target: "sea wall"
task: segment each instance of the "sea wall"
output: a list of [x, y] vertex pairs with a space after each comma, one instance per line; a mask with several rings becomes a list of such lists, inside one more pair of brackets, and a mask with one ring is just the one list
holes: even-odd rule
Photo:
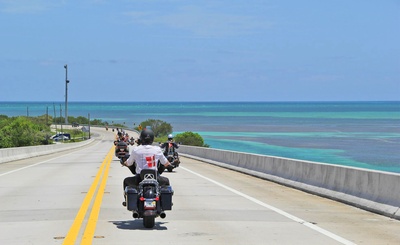
[[0, 149], [0, 163], [8, 162], [18, 160], [39, 156], [43, 155], [50, 154], [62, 151], [81, 147], [90, 143], [93, 142], [93, 139], [89, 139], [81, 142], [73, 143], [63, 143], [47, 145], [20, 147], [8, 148]]
[[181, 145], [178, 150], [180, 155], [249, 174], [318, 195], [339, 201], [370, 211], [394, 218], [400, 219], [400, 174], [354, 168], [337, 165], [314, 162], [269, 156], [222, 150], [208, 148], [188, 146]]

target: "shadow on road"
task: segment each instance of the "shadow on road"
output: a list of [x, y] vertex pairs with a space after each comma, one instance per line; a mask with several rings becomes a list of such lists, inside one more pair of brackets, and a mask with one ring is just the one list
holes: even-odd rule
[[155, 222], [155, 226], [152, 228], [145, 228], [143, 225], [143, 220], [141, 219], [135, 219], [137, 220], [118, 221], [108, 221], [111, 222], [119, 229], [128, 230], [167, 230], [167, 227], [164, 226], [165, 222]]

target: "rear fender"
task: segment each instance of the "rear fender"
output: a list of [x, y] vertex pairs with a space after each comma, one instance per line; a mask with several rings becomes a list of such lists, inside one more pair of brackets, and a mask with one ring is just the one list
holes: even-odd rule
[[143, 214], [143, 216], [150, 217], [157, 217], [157, 211], [155, 210], [145, 210]]

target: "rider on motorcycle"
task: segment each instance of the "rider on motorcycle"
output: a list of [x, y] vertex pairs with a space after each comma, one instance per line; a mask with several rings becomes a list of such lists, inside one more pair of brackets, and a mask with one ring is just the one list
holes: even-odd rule
[[177, 155], [176, 151], [174, 150], [179, 148], [179, 145], [174, 142], [173, 140], [173, 136], [174, 135], [170, 134], [168, 136], [168, 141], [160, 145], [160, 148], [164, 149], [164, 156], [168, 156], [169, 151], [170, 152], [173, 152], [174, 157], [176, 155]]
[[[163, 154], [160, 147], [152, 145], [154, 138], [154, 132], [150, 129], [145, 129], [141, 131], [140, 137], [140, 141], [141, 145], [138, 146], [133, 149], [129, 157], [126, 161], [121, 161], [121, 165], [122, 164], [128, 167], [131, 166], [135, 163], [136, 165], [136, 175], [134, 176], [125, 178], [123, 184], [123, 190], [127, 186], [138, 186], [141, 180], [140, 173], [142, 169], [153, 169], [157, 172], [157, 165], [159, 161], [166, 167], [171, 164]], [[168, 178], [158, 175], [157, 177], [158, 181], [161, 186], [169, 186], [170, 184]]]

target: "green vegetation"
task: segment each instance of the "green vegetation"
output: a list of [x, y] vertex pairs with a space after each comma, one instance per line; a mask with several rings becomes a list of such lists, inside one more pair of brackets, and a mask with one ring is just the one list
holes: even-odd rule
[[184, 145], [198, 146], [203, 147], [209, 147], [209, 145], [205, 144], [203, 139], [198, 133], [188, 132], [183, 132], [185, 133], [177, 134], [174, 139], [176, 141], [174, 142], [179, 142]]
[[152, 119], [148, 119], [140, 124], [136, 129], [139, 131], [140, 131], [148, 126], [150, 126], [155, 135], [156, 139], [158, 137], [165, 136], [171, 133], [172, 132], [172, 128], [171, 124], [165, 122], [160, 120]]
[[8, 118], [7, 116], [1, 115], [0, 120], [0, 148], [16, 147], [29, 146], [40, 145], [49, 143], [49, 138], [51, 134], [49, 125], [47, 125], [45, 119], [42, 117], [33, 118], [21, 117], [23, 116]]
[[[46, 115], [35, 117], [27, 117], [23, 116], [13, 117], [9, 117], [5, 115], [0, 115], [0, 148], [20, 147], [27, 146], [44, 145], [51, 144], [54, 142], [49, 138], [56, 133], [52, 132], [50, 127], [53, 122], [53, 117]], [[83, 133], [80, 129], [76, 128], [71, 130], [63, 129], [64, 133], [70, 133], [72, 137], [68, 142], [72, 142], [81, 141]]]
[[[50, 144], [54, 142], [48, 138], [54, 134], [51, 130], [50, 126], [53, 124], [59, 125], [65, 121], [63, 117], [54, 118], [50, 116], [46, 115], [35, 117], [27, 117], [23, 116], [15, 117], [9, 117], [5, 115], [0, 115], [0, 148], [18, 147]], [[172, 128], [171, 124], [160, 120], [152, 119], [148, 119], [135, 128], [139, 131], [143, 128], [150, 126], [155, 134], [155, 142], [165, 142], [167, 139], [167, 135], [172, 133]], [[208, 147], [204, 142], [203, 138], [198, 133], [188, 132], [175, 135], [175, 141], [185, 145]], [[72, 137], [69, 142], [74, 142], [79, 141], [82, 137], [83, 133], [80, 128], [75, 128], [73, 129], [63, 129], [64, 133], [70, 133]], [[125, 125], [115, 124], [109, 125], [108, 123], [98, 119], [90, 120], [90, 125], [119, 127], [120, 128], [125, 128]], [[70, 123], [75, 122], [81, 125], [87, 125], [89, 121], [84, 117], [75, 117], [69, 116], [68, 118]]]
[[[87, 117], [79, 116], [78, 117], [68, 116], [68, 122], [71, 123], [76, 123], [84, 125], [88, 125], [89, 124], [89, 120]], [[102, 120], [98, 119], [92, 119], [94, 120], [90, 120], [90, 124], [93, 125], [97, 125], [104, 126], [108, 125], [108, 122], [103, 122]], [[65, 117], [56, 117], [53, 121], [52, 123], [56, 124], [60, 124], [65, 122]]]
[[88, 137], [88, 133], [83, 132], [81, 129], [74, 128], [76, 129], [63, 129], [63, 133], [69, 133], [71, 135], [71, 139], [67, 141], [64, 141], [64, 143], [68, 143], [84, 141], [83, 140]]
[[[139, 124], [141, 125], [136, 128], [140, 132], [141, 128], [145, 128], [149, 125], [151, 127], [155, 135], [155, 139], [154, 142], [166, 142], [167, 140], [167, 135], [172, 133], [172, 127], [170, 124], [160, 120], [153, 119], [149, 119]], [[195, 146], [205, 147], [209, 147], [209, 145], [205, 144], [203, 139], [198, 133], [188, 132], [183, 132], [185, 133], [177, 134], [174, 138], [175, 142], [180, 142], [181, 144]]]

